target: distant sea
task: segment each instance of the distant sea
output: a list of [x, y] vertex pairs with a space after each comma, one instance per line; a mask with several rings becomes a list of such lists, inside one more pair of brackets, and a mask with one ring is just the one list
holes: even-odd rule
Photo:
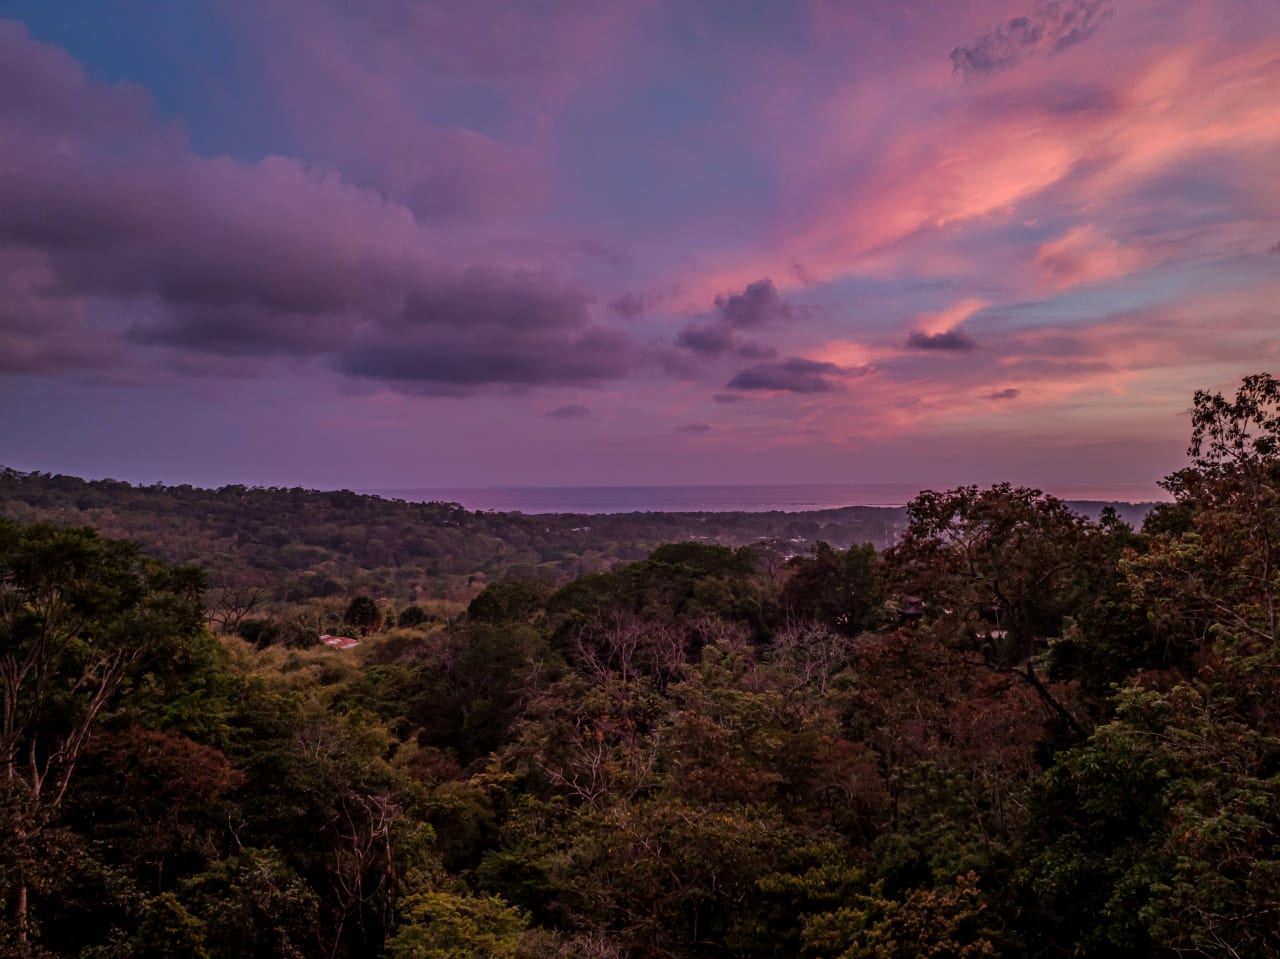
[[[708, 485], [513, 487], [388, 489], [363, 490], [378, 496], [424, 502], [456, 502], [467, 509], [534, 514], [562, 513], [593, 514], [640, 512], [796, 512], [834, 509], [850, 506], [902, 506], [914, 498], [921, 488], [906, 484], [854, 485], [822, 484], [760, 485]], [[1064, 500], [1138, 503], [1168, 500], [1168, 495], [1154, 485], [1058, 487], [1047, 491]]]

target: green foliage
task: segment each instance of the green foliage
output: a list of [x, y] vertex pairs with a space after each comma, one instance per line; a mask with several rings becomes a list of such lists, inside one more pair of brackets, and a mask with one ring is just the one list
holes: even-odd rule
[[229, 959], [303, 959], [316, 953], [318, 904], [316, 896], [284, 862], [276, 850], [245, 848], [232, 857], [214, 864], [210, 869], [182, 882], [179, 896], [203, 927], [210, 954]]
[[787, 615], [797, 620], [817, 622], [846, 636], [855, 636], [882, 624], [884, 617], [884, 594], [878, 573], [879, 557], [873, 545], [867, 544], [841, 552], [822, 542], [814, 546], [810, 556], [797, 558], [789, 564], [792, 572], [781, 594], [780, 602]]
[[369, 596], [359, 595], [353, 598], [348, 605], [343, 617], [343, 623], [357, 628], [362, 636], [366, 636], [370, 632], [380, 628], [383, 620], [381, 612], [375, 602]]
[[[136, 545], [99, 538], [92, 530], [37, 525], [23, 528], [0, 520], [0, 760], [0, 797], [13, 813], [4, 823], [6, 899], [15, 902], [12, 924], [20, 941], [27, 938], [41, 911], [55, 906], [38, 898], [46, 883], [39, 850], [56, 832], [55, 825], [77, 783], [77, 767], [107, 719], [133, 707], [147, 709], [146, 697], [180, 684], [190, 662], [201, 658], [192, 647], [201, 625], [199, 572], [186, 568], [170, 568], [141, 556]], [[199, 695], [183, 704], [163, 702], [158, 711], [183, 713]]]
[[400, 902], [400, 927], [387, 943], [388, 954], [395, 959], [515, 959], [520, 955], [522, 938], [529, 921], [524, 914], [506, 904], [500, 897], [461, 895], [445, 891], [428, 891], [407, 895]]
[[164, 893], [149, 901], [144, 907], [137, 935], [133, 939], [129, 953], [130, 959], [208, 959], [209, 954], [206, 950], [206, 923], [191, 915], [174, 894]]
[[867, 893], [856, 895], [851, 903], [828, 913], [818, 914], [806, 920], [803, 935], [807, 955], [851, 959], [973, 959], [997, 955], [988, 931], [982, 927], [982, 915], [987, 907], [977, 887], [977, 876], [970, 873], [957, 878], [954, 887], [939, 889], [916, 889], [903, 899], [886, 898], [882, 883], [874, 884]]
[[[1280, 584], [1280, 385], [1250, 376], [1233, 399], [1196, 394], [1190, 467], [1168, 480], [1177, 500], [1136, 533], [1113, 511], [1090, 521], [1040, 492], [1005, 486], [922, 494], [900, 544], [888, 552], [823, 545], [809, 519], [785, 518], [786, 537], [752, 550], [710, 541], [761, 529], [726, 518], [682, 520], [697, 540], [640, 548], [661, 519], [517, 517], [308, 491], [148, 489], [3, 473], [0, 491], [29, 514], [67, 509], [68, 496], [106, 525], [151, 516], [153, 544], [210, 555], [214, 586], [89, 531], [0, 523], [0, 746], [0, 955], [84, 957], [524, 957], [540, 959], [863, 957], [1122, 957], [1280, 954], [1280, 679], [1273, 597]], [[239, 577], [236, 555], [297, 595], [311, 597], [295, 610], [257, 602], [261, 580]], [[370, 638], [354, 650], [286, 648], [337, 626], [344, 616]], [[384, 612], [398, 608], [398, 630], [375, 633]], [[452, 576], [476, 581], [442, 602]], [[548, 584], [566, 570], [585, 574], [556, 590]], [[816, 545], [785, 563], [794, 538]], [[201, 595], [220, 636], [202, 629]]]
[[428, 620], [428, 615], [422, 607], [417, 605], [410, 605], [401, 610], [398, 616], [396, 625], [401, 628], [412, 628], [420, 625]]
[[[0, 468], [0, 515], [28, 522], [39, 519], [93, 525], [109, 536], [128, 536], [167, 561], [198, 562], [211, 570], [210, 613], [227, 632], [252, 608], [254, 616], [281, 612], [281, 604], [308, 602], [360, 592], [410, 605], [443, 598], [467, 601], [476, 593], [469, 580], [478, 572], [490, 580], [512, 578], [560, 583], [582, 574], [606, 571], [618, 563], [642, 560], [663, 543], [694, 539], [738, 547], [773, 538], [791, 541], [889, 544], [901, 520], [902, 510], [855, 507], [809, 513], [635, 513], [606, 516], [508, 514], [467, 510], [452, 503], [415, 503], [339, 491], [229, 486], [214, 490], [158, 485], [142, 486]], [[244, 588], [265, 580], [267, 597], [246, 607]]]
[[525, 622], [531, 621], [544, 610], [552, 591], [545, 583], [521, 580], [509, 580], [488, 585], [470, 604], [467, 611], [469, 617], [473, 622], [495, 624]]

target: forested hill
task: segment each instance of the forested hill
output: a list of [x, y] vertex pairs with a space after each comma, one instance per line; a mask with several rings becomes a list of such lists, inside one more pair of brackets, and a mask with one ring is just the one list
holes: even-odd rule
[[[896, 540], [906, 525], [906, 507], [852, 507], [808, 512], [643, 512], [599, 515], [478, 512], [450, 503], [419, 503], [342, 491], [231, 486], [208, 490], [190, 486], [142, 485], [6, 469], [0, 470], [0, 515], [22, 522], [44, 521], [93, 527], [104, 535], [135, 540], [151, 553], [170, 562], [193, 562], [210, 571], [213, 581], [267, 576], [295, 601], [363, 588], [406, 602], [427, 598], [466, 598], [477, 585], [494, 578], [537, 579], [554, 583], [644, 558], [661, 543], [691, 540], [734, 547], [763, 544], [780, 558], [809, 551], [819, 541], [840, 548], [869, 543], [881, 550]], [[1116, 504], [1122, 518], [1139, 526], [1150, 505]], [[1073, 503], [1075, 511], [1096, 518], [1104, 503]]]
[[784, 562], [765, 550], [684, 541], [561, 585], [502, 577], [462, 602], [392, 603], [388, 589], [233, 608], [233, 587], [206, 589], [207, 570], [169, 564], [73, 522], [97, 517], [142, 538], [161, 530], [166, 550], [289, 550], [292, 524], [394, 542], [429, 524], [509, 549], [511, 530], [548, 535], [549, 521], [300, 491], [169, 491], [6, 474], [8, 509], [56, 523], [0, 521], [0, 959], [991, 959], [1154, 959], [1280, 956], [1280, 413], [1280, 379], [1252, 376], [1234, 398], [1196, 394], [1189, 465], [1164, 481], [1174, 498], [1134, 530], [1110, 510], [1091, 520], [1038, 491], [1006, 485], [921, 493], [891, 548], [818, 546]]

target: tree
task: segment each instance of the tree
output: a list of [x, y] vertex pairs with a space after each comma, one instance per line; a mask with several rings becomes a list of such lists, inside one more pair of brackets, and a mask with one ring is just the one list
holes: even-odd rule
[[356, 627], [362, 636], [366, 636], [371, 632], [377, 632], [382, 623], [382, 615], [376, 603], [370, 597], [363, 595], [358, 595], [351, 600], [344, 614], [343, 620], [344, 624]]
[[76, 791], [68, 797], [66, 817], [70, 824], [92, 835], [102, 844], [112, 864], [126, 864], [139, 884], [161, 893], [174, 886], [174, 877], [203, 868], [216, 857], [231, 809], [225, 797], [244, 779], [221, 751], [172, 732], [159, 732], [134, 724], [121, 731], [105, 731], [84, 754]]
[[552, 591], [546, 584], [535, 581], [521, 580], [507, 580], [489, 585], [468, 605], [468, 616], [472, 621], [496, 624], [515, 622], [525, 622], [533, 620], [543, 611]]
[[517, 959], [528, 919], [519, 910], [507, 905], [500, 897], [476, 897], [444, 891], [424, 891], [405, 896], [401, 903], [401, 927], [387, 943], [388, 953], [394, 959]]
[[820, 913], [805, 920], [803, 933], [807, 955], [848, 959], [977, 959], [997, 954], [982, 921], [986, 906], [978, 889], [976, 874], [969, 873], [956, 877], [954, 887], [939, 889], [914, 889], [901, 901], [885, 895], [883, 883], [875, 883], [867, 893], [854, 895], [851, 901], [831, 912]]
[[221, 568], [210, 574], [210, 582], [205, 594], [205, 603], [210, 625], [223, 633], [236, 632], [244, 620], [271, 598], [271, 579], [262, 571], [247, 571], [231, 568]]
[[411, 605], [406, 607], [399, 613], [396, 625], [401, 628], [412, 628], [420, 625], [428, 619], [428, 615], [424, 609], [417, 605]]
[[1162, 485], [1176, 496], [1175, 510], [1164, 513], [1164, 519], [1175, 519], [1153, 545], [1151, 555], [1135, 567], [1134, 582], [1165, 626], [1175, 628], [1186, 643], [1200, 645], [1212, 630], [1230, 630], [1238, 641], [1256, 646], [1271, 644], [1280, 636], [1280, 611], [1277, 607], [1280, 560], [1280, 381], [1264, 373], [1245, 377], [1233, 402], [1216, 393], [1197, 391], [1192, 414], [1191, 465], [1167, 478]]
[[203, 923], [210, 954], [229, 959], [301, 959], [318, 954], [318, 900], [313, 892], [284, 861], [277, 850], [246, 847], [230, 858], [213, 864], [208, 870], [183, 882], [179, 896], [197, 919]]
[[[65, 529], [43, 524], [26, 527], [0, 520], [0, 764], [4, 802], [19, 812], [5, 844], [18, 850], [38, 840], [40, 832], [56, 820], [74, 780], [75, 768], [107, 715], [119, 706], [132, 678], [197, 634], [202, 624], [200, 572], [188, 567], [169, 567], [141, 555], [137, 545], [100, 538], [89, 529]], [[20, 866], [8, 869], [10, 919], [19, 942], [28, 940], [30, 919], [26, 870]]]
[[1065, 615], [1073, 608], [1075, 577], [1090, 524], [1060, 501], [1038, 490], [1002, 484], [983, 490], [970, 486], [943, 492], [924, 491], [908, 506], [909, 526], [900, 543], [887, 552], [886, 558], [902, 592], [923, 595], [930, 622], [956, 650], [979, 654], [990, 668], [1018, 673], [1077, 736], [1084, 733], [1074, 716], [1056, 699], [1037, 672], [1033, 657], [1049, 638], [1061, 635]]
[[781, 599], [783, 607], [792, 618], [818, 622], [847, 636], [855, 636], [876, 626], [883, 608], [883, 601], [877, 576], [878, 556], [871, 544], [840, 551], [823, 542], [818, 542], [809, 557], [798, 557], [790, 562], [793, 572], [783, 589]]

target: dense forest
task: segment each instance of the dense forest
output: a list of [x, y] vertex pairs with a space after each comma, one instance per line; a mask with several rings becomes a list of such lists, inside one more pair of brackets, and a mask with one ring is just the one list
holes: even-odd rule
[[[1256, 374], [1233, 396], [1196, 393], [1187, 466], [1163, 482], [1174, 501], [1151, 508], [1137, 529], [1113, 508], [1086, 514], [1039, 491], [1005, 485], [922, 493], [904, 510], [807, 517], [551, 517], [472, 513], [457, 507], [308, 491], [143, 487], [6, 471], [0, 525], [0, 905], [0, 955], [20, 957], [323, 957], [726, 958], [1259, 956], [1280, 954], [1280, 380]], [[318, 645], [317, 634], [343, 631], [362, 641], [348, 650]]]

